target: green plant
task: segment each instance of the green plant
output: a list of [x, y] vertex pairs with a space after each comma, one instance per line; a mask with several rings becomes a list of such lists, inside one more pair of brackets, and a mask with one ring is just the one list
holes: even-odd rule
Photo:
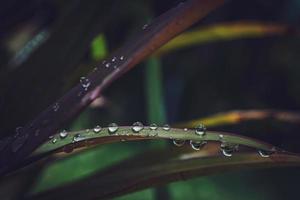
[[[4, 138], [1, 142], [1, 172], [3, 176], [3, 187], [5, 192], [14, 188], [19, 180], [25, 180], [20, 185], [20, 190], [14, 194], [15, 198], [36, 199], [58, 199], [62, 198], [79, 199], [110, 198], [149, 187], [199, 176], [217, 173], [228, 170], [291, 166], [299, 166], [300, 162], [298, 155], [266, 143], [245, 136], [218, 131], [207, 131], [203, 125], [194, 128], [195, 122], [180, 124], [178, 130], [162, 123], [159, 127], [154, 124], [147, 126], [137, 122], [131, 126], [119, 126], [111, 123], [106, 129], [96, 125], [93, 129], [81, 131], [63, 131], [55, 133], [91, 103], [102, 95], [103, 91], [114, 81], [177, 35], [193, 24], [223, 3], [223, 0], [190, 0], [174, 8], [162, 15], [151, 23], [144, 26], [139, 34], [93, 69], [91, 73], [86, 76], [82, 76], [79, 83], [26, 126], [17, 130], [17, 136]], [[52, 162], [65, 159], [66, 155], [62, 152], [70, 153], [75, 150], [102, 144], [127, 141], [154, 140], [160, 139], [171, 140], [177, 146], [184, 146], [184, 142], [188, 141], [193, 149], [202, 151], [192, 152], [186, 148], [173, 150], [173, 147], [162, 148], [135, 156], [117, 164], [96, 172], [92, 175], [80, 181], [71, 183], [61, 187], [27, 193], [36, 180], [27, 177], [33, 174], [39, 169], [46, 167]], [[221, 117], [217, 116], [210, 118], [210, 124], [204, 120], [201, 121], [208, 126], [215, 126], [224, 123], [236, 123], [240, 120], [265, 118], [271, 116], [277, 119], [295, 123], [299, 122], [299, 114], [287, 112], [288, 118], [281, 118], [282, 111], [272, 111], [260, 110], [232, 116], [235, 112]], [[148, 120], [152, 122], [163, 123], [167, 122], [161, 97], [158, 91], [151, 104], [149, 96], [149, 108], [153, 113], [149, 115]], [[158, 63], [158, 56], [172, 49], [182, 47], [176, 40], [158, 51], [148, 62], [149, 66], [153, 69]], [[258, 29], [259, 34], [290, 34], [290, 29], [283, 26], [270, 26], [262, 25], [263, 29]], [[208, 32], [204, 38], [195, 38], [196, 41], [191, 42], [181, 38], [183, 46], [203, 41], [215, 40]], [[160, 72], [154, 70], [152, 78], [148, 77], [148, 87], [157, 83], [155, 79]], [[237, 35], [233, 34], [228, 36], [239, 37], [243, 32]], [[232, 34], [237, 27], [230, 28]], [[161, 88], [160, 84], [155, 88]], [[250, 29], [254, 24], [250, 24]], [[12, 180], [7, 185], [8, 180]]]

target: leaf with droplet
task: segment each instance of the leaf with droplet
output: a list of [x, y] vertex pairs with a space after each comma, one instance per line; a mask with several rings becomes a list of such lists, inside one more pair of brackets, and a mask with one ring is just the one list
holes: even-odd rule
[[[149, 187], [192, 178], [219, 173], [225, 171], [225, 172], [247, 169], [255, 169], [275, 167], [294, 166], [300, 166], [300, 157], [295, 155], [279, 153], [274, 154], [267, 158], [259, 156], [258, 153], [244, 152], [231, 157], [221, 157], [219, 152], [213, 151], [214, 147], [195, 152], [183, 151], [166, 150], [144, 153], [136, 157], [127, 160], [106, 169], [93, 174], [93, 175], [82, 180], [64, 186], [30, 196], [33, 199], [60, 199], [61, 197], [73, 199], [79, 199], [81, 191], [85, 191], [85, 198], [90, 199], [112, 198], [121, 195], [143, 189]], [[210, 144], [214, 146], [216, 144]]]
[[[100, 132], [96, 134], [93, 130], [83, 131], [69, 132], [67, 137], [63, 139], [58, 139], [54, 145], [51, 141], [45, 143], [35, 151], [32, 155], [32, 160], [34, 157], [39, 158], [44, 155], [46, 155], [54, 151], [58, 153], [70, 148], [74, 149], [86, 146], [96, 145], [109, 143], [118, 142], [122, 139], [128, 141], [142, 140], [157, 139], [167, 139], [178, 140], [193, 141], [194, 143], [213, 142], [225, 142], [233, 144], [240, 145], [259, 150], [269, 151], [274, 152], [279, 151], [283, 151], [278, 148], [276, 148], [272, 145], [247, 137], [233, 134], [229, 133], [210, 131], [206, 131], [204, 135], [199, 136], [196, 132], [197, 130], [189, 129], [191, 130], [169, 128], [169, 126], [167, 127], [167, 131], [165, 126], [157, 128], [156, 130], [152, 130], [151, 127], [144, 126], [138, 133], [132, 130], [132, 127], [119, 127], [113, 123], [106, 128], [102, 128]], [[80, 135], [80, 140], [73, 140]], [[59, 134], [54, 136], [55, 138], [59, 138]]]
[[[94, 70], [85, 77], [88, 81], [88, 87], [84, 87], [80, 82], [56, 102], [60, 105], [59, 112], [53, 112], [53, 105], [49, 106], [44, 112], [37, 116], [35, 120], [24, 127], [24, 130], [30, 137], [20, 151], [12, 152], [6, 149], [1, 152], [0, 173], [4, 174], [17, 166], [31, 153], [41, 144], [49, 139], [48, 137], [55, 132], [64, 124], [72, 119], [93, 101], [100, 96], [103, 91], [114, 81], [119, 77], [132, 68], [164, 44], [205, 16], [211, 11], [223, 4], [223, 0], [190, 0], [168, 11], [149, 24], [146, 30], [141, 30], [141, 33], [118, 50], [106, 59], [106, 63], [104, 62], [97, 67], [102, 70]], [[118, 58], [118, 62], [113, 65], [115, 67], [106, 67], [109, 62], [110, 66], [113, 58]], [[40, 131], [39, 137], [34, 137], [34, 133], [38, 128]]]

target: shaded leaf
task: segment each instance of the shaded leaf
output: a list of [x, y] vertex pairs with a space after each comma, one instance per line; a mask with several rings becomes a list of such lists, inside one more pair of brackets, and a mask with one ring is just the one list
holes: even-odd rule
[[296, 112], [289, 111], [271, 110], [265, 110], [253, 109], [251, 110], [237, 110], [219, 113], [206, 117], [193, 120], [186, 122], [181, 123], [174, 125], [177, 127], [194, 127], [201, 123], [208, 127], [213, 127], [225, 125], [236, 124], [245, 121], [253, 120], [257, 120], [272, 119], [285, 122], [299, 124], [300, 122], [300, 114]]
[[[15, 151], [11, 151], [10, 145], [1, 152], [0, 168], [0, 172], [4, 173], [19, 165], [23, 159], [36, 149], [39, 145], [47, 140], [57, 130], [72, 119], [101, 94], [103, 90], [109, 86], [112, 82], [140, 62], [146, 57], [152, 53], [158, 48], [200, 19], [205, 16], [211, 11], [223, 3], [223, 0], [190, 0], [185, 3], [179, 5], [159, 17], [146, 27], [146, 29], [141, 31], [140, 35], [127, 43], [124, 47], [118, 50], [97, 68], [87, 76], [82, 78], [79, 84], [78, 84], [56, 102], [50, 106], [30, 123], [25, 126], [22, 130], [21, 137], [30, 138], [24, 140], [20, 147]], [[18, 142], [18, 137], [12, 142]]]
[[145, 127], [140, 131], [138, 133], [133, 131], [131, 127], [119, 127], [117, 131], [113, 134], [109, 132], [108, 128], [102, 128], [101, 131], [95, 133], [95, 131], [91, 130], [86, 130], [74, 132], [70, 132], [66, 138], [61, 139], [59, 134], [55, 135], [52, 140], [45, 143], [35, 151], [32, 155], [32, 157], [40, 157], [44, 155], [44, 154], [48, 154], [54, 151], [56, 152], [60, 152], [64, 151], [68, 152], [80, 147], [91, 146], [91, 145], [125, 141], [145, 140], [152, 139], [168, 139], [175, 140], [200, 142], [207, 141], [207, 142], [212, 141], [225, 142], [233, 144], [241, 145], [256, 149], [274, 152], [275, 150], [282, 151], [278, 148], [276, 149], [273, 145], [269, 144], [253, 139], [243, 136], [222, 132], [207, 131], [201, 136], [195, 133], [195, 130], [177, 129], [164, 130], [164, 127], [157, 128], [157, 130], [151, 130], [150, 127]]
[[284, 25], [279, 24], [269, 23], [250, 21], [241, 21], [237, 22], [234, 22], [212, 25], [206, 27], [202, 27], [196, 30], [186, 32], [178, 36], [169, 42], [157, 51], [156, 54], [160, 56], [173, 51], [187, 47], [198, 45], [210, 42], [216, 42], [221, 40], [225, 41], [229, 40], [245, 38], [256, 38], [270, 36], [287, 34], [287, 32], [291, 34], [295, 32], [289, 27]]
[[106, 199], [121, 195], [153, 186], [160, 185], [175, 181], [185, 180], [190, 178], [224, 172], [246, 169], [256, 169], [273, 167], [294, 166], [300, 166], [300, 158], [295, 155], [278, 153], [274, 154], [267, 158], [262, 157], [255, 153], [249, 153], [245, 152], [236, 154], [230, 158], [219, 156], [219, 152], [210, 150], [217, 147], [212, 148], [208, 148], [198, 152], [179, 152], [172, 150], [167, 150], [149, 153], [144, 153], [137, 157], [130, 159], [96, 174], [91, 177], [84, 179], [79, 182], [70, 184], [63, 187], [50, 190], [40, 194], [36, 194], [32, 199], [58, 199], [63, 197], [73, 199], [93, 199], [95, 198]]

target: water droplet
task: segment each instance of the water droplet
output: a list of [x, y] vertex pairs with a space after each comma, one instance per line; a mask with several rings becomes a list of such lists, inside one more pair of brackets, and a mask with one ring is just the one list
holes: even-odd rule
[[98, 125], [96, 125], [93, 130], [95, 134], [96, 133], [99, 133], [102, 129], [102, 127]]
[[12, 152], [17, 152], [25, 143], [28, 137], [28, 134], [21, 134], [23, 135], [18, 135], [12, 143]]
[[111, 64], [110, 63], [106, 63], [105, 66], [107, 68], [109, 68]]
[[59, 103], [55, 103], [53, 106], [54, 113], [55, 112], [57, 112], [58, 111], [60, 107]]
[[57, 141], [57, 139], [55, 138], [53, 138], [52, 142], [54, 145]]
[[163, 130], [168, 131], [170, 130], [170, 126], [167, 124], [166, 124], [163, 126]]
[[116, 123], [112, 123], [108, 125], [108, 130], [109, 134], [115, 134], [116, 133], [118, 129], [118, 125]]
[[184, 131], [188, 131], [188, 128], [184, 128]]
[[114, 57], [112, 58], [112, 62], [114, 62], [118, 59], [115, 57]]
[[85, 139], [85, 137], [78, 133], [79, 134], [76, 134], [73, 138], [73, 142], [77, 142], [81, 141]]
[[121, 55], [120, 60], [124, 60], [124, 56], [122, 56]]
[[119, 66], [116, 65], [114, 65], [113, 68], [115, 69]]
[[200, 136], [204, 136], [206, 133], [206, 127], [202, 124], [198, 125], [195, 129], [195, 134], [196, 134]]
[[60, 138], [63, 139], [67, 137], [68, 136], [68, 132], [66, 130], [62, 130], [59, 134]]
[[229, 157], [231, 157], [234, 152], [238, 151], [238, 149], [239, 145], [237, 144], [235, 144], [224, 142], [222, 144], [221, 142], [220, 148], [224, 156]]
[[81, 77], [80, 80], [81, 86], [85, 89], [83, 90], [88, 90], [88, 88], [90, 85], [91, 84], [89, 79], [85, 77]]
[[185, 141], [184, 140], [180, 140], [174, 139], [173, 142], [174, 145], [180, 147], [184, 145], [185, 143]]
[[219, 140], [222, 141], [224, 140], [224, 135], [222, 134], [219, 135]]
[[149, 24], [144, 24], [146, 25], [143, 25], [142, 29], [144, 30], [147, 29], [148, 25]]
[[207, 143], [206, 141], [192, 141], [191, 139], [190, 143], [191, 147], [195, 150], [199, 150], [203, 148]]
[[149, 128], [151, 129], [149, 130], [157, 130], [158, 126], [154, 123], [150, 124]]
[[271, 156], [269, 155], [271, 155], [275, 152], [271, 151], [261, 150], [258, 150], [259, 155], [262, 157], [267, 158]]
[[54, 135], [51, 135], [47, 138], [52, 139], [54, 138]]
[[140, 132], [144, 127], [142, 123], [140, 122], [136, 122], [134, 123], [133, 123], [132, 127], [132, 131], [136, 133]]

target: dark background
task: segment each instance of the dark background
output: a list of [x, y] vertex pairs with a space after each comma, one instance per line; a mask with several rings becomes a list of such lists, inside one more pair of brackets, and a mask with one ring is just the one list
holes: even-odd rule
[[[101, 32], [106, 36], [109, 52], [113, 51], [121, 45], [150, 19], [176, 5], [181, 1], [169, 0], [113, 0], [72, 0], [67, 1], [51, 0], [11, 0], [0, 2], [0, 131], [1, 137], [14, 134], [15, 127], [23, 126], [75, 84], [79, 78], [93, 68], [95, 61], [91, 58], [90, 45], [94, 37]], [[300, 80], [299, 35], [283, 35], [262, 38], [242, 39], [209, 43], [202, 45], [181, 49], [161, 57], [162, 66], [165, 104], [168, 123], [173, 123], [190, 120], [221, 112], [239, 109], [276, 109], [297, 112], [300, 107]], [[240, 172], [204, 178], [199, 178], [189, 182], [173, 184], [169, 187], [177, 187], [182, 189], [182, 194], [193, 193], [200, 188], [185, 185], [206, 185], [212, 192], [199, 192], [197, 197], [215, 199], [281, 199], [296, 198], [299, 174], [298, 169], [279, 169], [240, 173]], [[93, 126], [96, 121], [104, 125], [114, 121], [124, 126], [138, 120], [147, 123], [147, 114], [145, 88], [145, 67], [142, 63], [114, 83], [105, 93], [108, 105], [98, 108], [89, 108], [78, 118], [82, 121], [75, 126], [82, 129]], [[297, 29], [300, 22], [300, 0], [245, 1], [231, 0], [193, 27], [226, 22], [245, 20], [254, 20], [262, 22], [270, 22], [287, 25]], [[215, 127], [215, 130], [229, 131], [257, 138], [294, 152], [299, 152], [299, 125], [269, 120], [245, 122], [238, 125]], [[24, 46], [40, 33], [47, 38], [44, 42]], [[152, 198], [149, 191], [141, 194], [147, 200]], [[175, 198], [184, 198], [173, 190]], [[223, 192], [224, 196], [213, 194]], [[250, 191], [248, 187], [254, 187]]]

